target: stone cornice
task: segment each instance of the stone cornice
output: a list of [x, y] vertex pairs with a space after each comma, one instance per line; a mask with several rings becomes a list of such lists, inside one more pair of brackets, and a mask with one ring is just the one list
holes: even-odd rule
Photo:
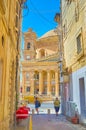
[[27, 67], [28, 65], [28, 67], [33, 66], [41, 66], [39, 65], [43, 66], [47, 66], [52, 65], [50, 66], [55, 65], [53, 66], [57, 65], [57, 62], [36, 62], [32, 61], [34, 62], [29, 61], [31, 62], [27, 61], [22, 61], [21, 63], [22, 65]]
[[54, 66], [51, 68], [49, 66], [47, 67], [37, 67], [39, 68], [35, 67], [28, 67], [30, 68], [26, 67], [23, 67], [22, 69], [22, 73], [25, 72], [30, 72], [28, 73], [33, 72], [37, 72], [35, 71], [39, 72], [40, 70], [40, 72], [44, 71], [48, 72], [46, 71], [52, 71], [59, 72], [59, 71], [58, 67]]

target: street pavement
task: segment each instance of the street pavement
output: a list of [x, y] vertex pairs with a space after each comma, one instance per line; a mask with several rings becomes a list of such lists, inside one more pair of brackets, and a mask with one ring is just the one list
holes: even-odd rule
[[[30, 115], [32, 116], [32, 121], [31, 125], [32, 125], [32, 129], [30, 129], [31, 127], [29, 127], [30, 116], [29, 115], [28, 119], [26, 119], [20, 120], [20, 122], [16, 124], [16, 125], [14, 130], [86, 130], [86, 127], [83, 126], [79, 124], [73, 124], [69, 121], [65, 119], [67, 118], [61, 114], [61, 110], [60, 108], [59, 113], [57, 117], [56, 118], [54, 107], [53, 102], [44, 102], [46, 103], [42, 103], [40, 108], [39, 111], [39, 115], [37, 115], [35, 109], [35, 105], [33, 104], [28, 104], [28, 108], [29, 106], [31, 110], [29, 114]], [[48, 109], [50, 109], [50, 114], [48, 114]], [[34, 110], [34, 114], [32, 114], [32, 110]]]
[[[70, 121], [66, 120], [66, 117], [60, 114], [56, 117], [56, 115], [54, 114], [38, 114], [40, 115], [35, 114], [33, 115], [32, 116], [32, 130], [86, 130], [86, 127], [83, 126], [79, 124], [72, 124]], [[29, 127], [29, 118], [27, 119], [25, 119], [19, 122], [19, 125], [18, 123], [15, 130], [30, 130]]]
[[18, 122], [17, 122], [13, 130], [29, 130], [29, 118], [21, 120]]
[[73, 124], [67, 120], [66, 120], [65, 116], [64, 116], [60, 114], [56, 117], [56, 115], [54, 114], [49, 114], [51, 115], [45, 114], [47, 115], [42, 115], [38, 114], [40, 115], [33, 115], [32, 119], [33, 121], [33, 130], [86, 130], [86, 128], [78, 124]]

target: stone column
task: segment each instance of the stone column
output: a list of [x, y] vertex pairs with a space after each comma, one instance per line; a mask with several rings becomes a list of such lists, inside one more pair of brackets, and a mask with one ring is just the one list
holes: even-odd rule
[[30, 74], [30, 94], [33, 95], [34, 95], [34, 87], [35, 89], [34, 82], [34, 71], [31, 71]]
[[55, 74], [55, 96], [59, 96], [59, 80], [58, 71], [56, 71]]
[[43, 92], [43, 74], [42, 70], [40, 71], [39, 72], [39, 94], [41, 95]]
[[47, 71], [47, 95], [51, 95], [51, 76], [50, 71], [51, 70]]

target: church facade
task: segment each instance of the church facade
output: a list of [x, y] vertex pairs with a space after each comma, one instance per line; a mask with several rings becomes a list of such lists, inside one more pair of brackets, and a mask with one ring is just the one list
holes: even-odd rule
[[22, 82], [23, 94], [26, 95], [37, 95], [54, 96], [59, 96], [59, 75], [58, 58], [58, 40], [59, 40], [57, 35], [55, 31], [53, 30], [52, 30], [48, 32], [38, 39], [37, 38], [36, 33], [29, 29], [24, 35], [24, 47], [23, 54], [24, 58], [22, 62]]

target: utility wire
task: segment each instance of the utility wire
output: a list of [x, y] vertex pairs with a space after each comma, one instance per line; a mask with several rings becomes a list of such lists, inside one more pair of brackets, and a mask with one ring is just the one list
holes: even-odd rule
[[[45, 26], [44, 27], [48, 27], [50, 25], [48, 24], [43, 23], [43, 22], [42, 20], [42, 22]], [[24, 29], [28, 28], [26, 27], [23, 25], [22, 25]], [[28, 15], [27, 13], [26, 15], [22, 16], [24, 17]], [[36, 12], [38, 11], [34, 11]], [[39, 13], [37, 13], [37, 14], [38, 14]], [[48, 25], [48, 26], [47, 26], [47, 25]]]
[[34, 5], [31, 0], [29, 0], [32, 6], [40, 16], [42, 18], [48, 22], [50, 24], [56, 25], [50, 21], [39, 12], [39, 11]]
[[[33, 7], [35, 12], [37, 12], [37, 14], [39, 14], [42, 19], [47, 21], [49, 24], [47, 25], [51, 24], [55, 25], [55, 24], [51, 22], [53, 21], [49, 21], [46, 17], [42, 16], [38, 9], [35, 7], [31, 0], [29, 0], [32, 6]], [[27, 9], [27, 13], [21, 17], [25, 17], [28, 16], [30, 10], [29, 9], [27, 2], [27, 0], [26, 1], [23, 6], [22, 8]], [[45, 26], [43, 27], [47, 26], [45, 25], [47, 24], [43, 23]], [[52, 10], [47, 10], [50, 11], [52, 12]], [[22, 27], [27, 28], [25, 26]], [[31, 9], [31, 11], [32, 11], [32, 10]], [[54, 10], [53, 9], [53, 11], [54, 11]]]

